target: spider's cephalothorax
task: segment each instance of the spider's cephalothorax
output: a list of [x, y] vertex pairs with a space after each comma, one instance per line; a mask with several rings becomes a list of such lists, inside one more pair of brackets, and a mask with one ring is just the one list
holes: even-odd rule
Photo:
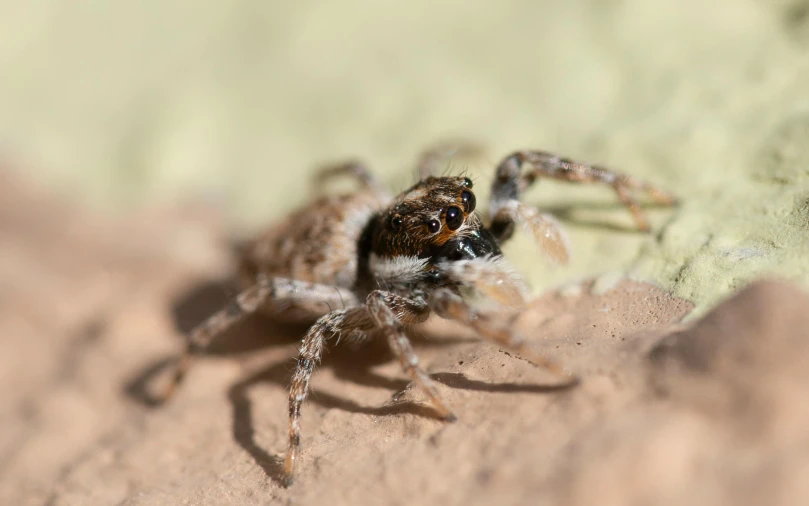
[[428, 177], [398, 196], [384, 211], [377, 214], [371, 219], [366, 232], [368, 240], [363, 246], [368, 249], [367, 270], [369, 280], [373, 283], [383, 281], [389, 284], [393, 282], [398, 288], [406, 290], [414, 288], [418, 285], [440, 285], [448, 282], [446, 268], [452, 262], [477, 259], [484, 260], [492, 259], [502, 256], [496, 239], [483, 224], [481, 217], [476, 211], [476, 200], [471, 179], [464, 177]]
[[249, 245], [242, 261], [242, 276], [245, 288], [228, 307], [213, 315], [190, 334], [187, 351], [179, 358], [173, 380], [165, 394], [166, 399], [184, 377], [194, 357], [202, 353], [215, 336], [249, 313], [261, 310], [273, 316], [313, 322], [301, 343], [289, 395], [289, 431], [285, 465], [285, 483], [292, 483], [301, 448], [300, 409], [308, 394], [310, 378], [328, 342], [345, 338], [362, 339], [374, 336], [384, 338], [414, 384], [424, 391], [434, 408], [448, 421], [455, 417], [443, 403], [429, 376], [421, 369], [404, 327], [424, 322], [431, 313], [465, 324], [482, 336], [571, 381], [572, 377], [554, 362], [540, 354], [510, 328], [512, 312], [468, 303], [469, 294], [499, 303], [501, 307], [519, 307], [523, 301], [523, 282], [505, 263], [499, 246], [511, 237], [518, 222], [534, 235], [544, 252], [557, 261], [566, 261], [568, 250], [564, 236], [551, 218], [519, 200], [520, 194], [541, 176], [575, 182], [594, 182], [610, 185], [632, 213], [641, 230], [649, 226], [630, 192], [641, 190], [665, 205], [675, 202], [670, 195], [640, 180], [604, 168], [578, 163], [539, 151], [518, 151], [506, 157], [498, 166], [489, 201], [489, 227], [477, 207], [472, 181], [465, 177], [431, 177], [430, 172], [451, 150], [440, 148], [426, 152], [420, 159], [421, 181], [395, 198], [385, 192], [362, 163], [352, 162], [324, 169], [317, 181], [341, 174], [355, 175], [363, 187], [354, 194], [319, 199], [261, 235]]
[[401, 194], [389, 208], [374, 220], [371, 245], [372, 252], [379, 257], [390, 258], [401, 256], [412, 256], [429, 259], [434, 262], [440, 259], [451, 260], [470, 259], [500, 252], [495, 240], [483, 226], [480, 216], [475, 213], [476, 203], [472, 182], [469, 178], [441, 177], [429, 177]]

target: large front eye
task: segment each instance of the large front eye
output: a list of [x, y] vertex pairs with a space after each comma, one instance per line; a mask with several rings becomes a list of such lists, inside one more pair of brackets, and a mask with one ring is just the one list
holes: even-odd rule
[[461, 199], [466, 213], [471, 213], [475, 208], [476, 204], [476, 200], [475, 195], [471, 192], [467, 191], [463, 191], [461, 195]]
[[396, 215], [391, 218], [390, 225], [393, 231], [397, 232], [401, 229], [403, 222], [402, 216]]
[[446, 214], [446, 221], [447, 225], [450, 230], [457, 230], [462, 225], [463, 221], [463, 213], [461, 209], [457, 207], [453, 206], [447, 209]]

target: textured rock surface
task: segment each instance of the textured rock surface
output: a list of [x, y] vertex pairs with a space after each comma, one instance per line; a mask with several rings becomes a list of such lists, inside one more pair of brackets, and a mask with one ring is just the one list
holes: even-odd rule
[[89, 216], [5, 179], [0, 200], [0, 231], [13, 247], [3, 247], [0, 335], [3, 380], [0, 390], [0, 503], [65, 505], [260, 504], [276, 503], [352, 505], [399, 504], [804, 504], [809, 500], [809, 458], [805, 427], [809, 422], [805, 400], [809, 354], [805, 311], [809, 295], [789, 284], [772, 282], [755, 284], [690, 327], [679, 323], [693, 306], [650, 285], [624, 280], [613, 284], [588, 282], [545, 295], [534, 301], [516, 324], [541, 349], [580, 374], [583, 381], [575, 388], [557, 388], [549, 375], [445, 322], [435, 321], [414, 337], [418, 354], [460, 419], [455, 425], [437, 421], [382, 345], [333, 349], [314, 380], [312, 399], [304, 408], [304, 460], [299, 481], [289, 490], [277, 485], [286, 434], [286, 384], [299, 330], [256, 318], [221, 338], [214, 357], [200, 363], [174, 401], [162, 407], [150, 406], [150, 394], [168, 357], [179, 347], [183, 331], [226, 300], [227, 284], [216, 282], [230, 266], [214, 219], [201, 212], [164, 210], [128, 220], [108, 221]]
[[[809, 3], [805, 0], [514, 1], [380, 2], [369, 0], [297, 3], [156, 1], [83, 4], [0, 0], [0, 162], [68, 196], [64, 201], [0, 175], [0, 504], [265, 504], [276, 500], [306, 504], [409, 504], [426, 500], [455, 504], [555, 504], [808, 503], [806, 379], [805, 293], [785, 284], [756, 285], [687, 331], [676, 324], [695, 303], [698, 317], [757, 277], [772, 274], [806, 285], [809, 276]], [[448, 426], [432, 419], [382, 348], [335, 351], [324, 365], [304, 414], [305, 467], [297, 488], [284, 492], [275, 482], [285, 435], [284, 385], [299, 330], [252, 320], [220, 341], [222, 359], [203, 362], [175, 401], [159, 410], [148, 407], [148, 390], [188, 328], [226, 300], [231, 264], [224, 237], [281, 215], [310, 198], [310, 174], [318, 162], [363, 155], [395, 190], [413, 183], [412, 156], [425, 145], [450, 137], [480, 138], [490, 149], [483, 160], [452, 160], [452, 168], [476, 175], [483, 203], [494, 163], [513, 148], [536, 147], [614, 166], [669, 188], [684, 200], [675, 211], [650, 209], [655, 234], [638, 234], [609, 190], [541, 183], [525, 199], [556, 214], [570, 234], [575, 256], [567, 268], [549, 269], [522, 235], [505, 252], [529, 278], [537, 294], [566, 282], [598, 277], [594, 284], [569, 284], [540, 297], [521, 323], [548, 350], [585, 376], [578, 389], [556, 391], [540, 370], [438, 323], [416, 348], [461, 420]], [[200, 197], [230, 212], [227, 219], [174, 203]]]

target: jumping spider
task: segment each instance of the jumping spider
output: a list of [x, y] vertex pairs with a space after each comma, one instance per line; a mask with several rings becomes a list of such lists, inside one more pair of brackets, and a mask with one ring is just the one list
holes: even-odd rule
[[[611, 186], [631, 213], [640, 229], [648, 230], [648, 223], [630, 192], [643, 191], [662, 204], [673, 204], [674, 197], [640, 180], [605, 168], [579, 163], [538, 151], [516, 151], [500, 162], [491, 190], [488, 227], [477, 210], [472, 181], [466, 177], [433, 177], [430, 172], [453, 151], [439, 147], [423, 154], [419, 163], [420, 181], [395, 198], [384, 191], [363, 163], [353, 162], [327, 168], [318, 175], [321, 181], [339, 175], [352, 175], [362, 187], [354, 194], [321, 198], [250, 243], [243, 261], [244, 290], [229, 304], [191, 332], [186, 352], [180, 357], [164, 398], [168, 398], [184, 377], [193, 359], [205, 350], [214, 337], [245, 316], [259, 310], [278, 318], [314, 322], [303, 338], [289, 392], [289, 430], [285, 464], [285, 483], [291, 484], [301, 449], [300, 412], [307, 395], [311, 376], [329, 339], [384, 337], [414, 385], [421, 389], [444, 420], [452, 421], [456, 417], [442, 401], [430, 377], [423, 370], [407, 336], [406, 327], [424, 322], [431, 313], [462, 323], [501, 346], [514, 351], [535, 364], [572, 381], [555, 362], [537, 353], [524, 339], [512, 333], [501, 309], [484, 309], [469, 302], [471, 293], [510, 307], [523, 303], [522, 281], [505, 265], [500, 246], [512, 236], [516, 223], [524, 224], [551, 257], [564, 262], [569, 254], [563, 236], [551, 218], [520, 202], [520, 194], [541, 177], [573, 182], [602, 183]], [[470, 146], [460, 146], [460, 151], [471, 151]]]

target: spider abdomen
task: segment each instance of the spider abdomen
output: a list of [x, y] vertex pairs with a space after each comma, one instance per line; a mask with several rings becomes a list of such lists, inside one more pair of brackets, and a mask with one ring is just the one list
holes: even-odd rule
[[[351, 291], [356, 283], [360, 236], [377, 210], [387, 204], [384, 196], [367, 190], [346, 195], [323, 197], [288, 216], [285, 220], [270, 227], [248, 245], [241, 259], [240, 276], [244, 287], [254, 283], [257, 274], [262, 273], [271, 277], [280, 277], [338, 287]], [[277, 308], [267, 307], [264, 311], [278, 317]]]

